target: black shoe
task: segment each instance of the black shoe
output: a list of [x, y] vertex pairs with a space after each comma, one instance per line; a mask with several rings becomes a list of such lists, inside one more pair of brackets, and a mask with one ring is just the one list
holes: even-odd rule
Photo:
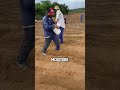
[[43, 56], [47, 55], [44, 51], [43, 53], [43, 49], [41, 49], [42, 55], [45, 55]]
[[17, 62], [17, 66], [21, 69], [23, 70], [27, 70], [28, 69], [28, 65], [25, 63], [21, 64]]

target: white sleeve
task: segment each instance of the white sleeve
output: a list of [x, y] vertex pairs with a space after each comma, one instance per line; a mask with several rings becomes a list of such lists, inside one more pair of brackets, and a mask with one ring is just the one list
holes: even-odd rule
[[56, 19], [57, 21], [60, 17], [60, 11], [57, 11], [56, 14]]

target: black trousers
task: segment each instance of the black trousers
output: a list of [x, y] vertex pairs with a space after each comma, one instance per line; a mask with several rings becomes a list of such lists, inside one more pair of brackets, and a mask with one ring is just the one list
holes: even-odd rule
[[18, 57], [17, 62], [20, 64], [26, 63], [28, 57], [32, 49], [35, 45], [35, 27], [30, 27], [32, 28], [24, 28], [24, 39], [22, 43]]

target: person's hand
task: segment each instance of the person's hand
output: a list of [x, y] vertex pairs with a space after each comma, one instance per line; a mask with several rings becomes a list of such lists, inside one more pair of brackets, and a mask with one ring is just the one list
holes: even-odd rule
[[55, 28], [59, 29], [59, 27], [56, 23], [55, 26]]
[[55, 23], [57, 23], [57, 20], [55, 18]]

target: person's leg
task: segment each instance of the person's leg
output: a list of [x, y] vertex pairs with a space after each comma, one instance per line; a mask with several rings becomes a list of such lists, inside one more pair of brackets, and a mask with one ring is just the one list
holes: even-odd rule
[[66, 19], [64, 17], [64, 22], [66, 25]]
[[65, 19], [65, 24], [67, 24], [67, 19]]
[[21, 47], [20, 50], [17, 61], [18, 64], [25, 64], [27, 60], [28, 56], [35, 44], [35, 30], [34, 29], [36, 28], [33, 27], [31, 28], [25, 28], [24, 31], [24, 39]]
[[60, 40], [60, 43], [63, 44], [64, 43], [63, 36], [64, 32], [64, 28], [60, 27], [61, 32], [59, 36]]
[[82, 16], [81, 18], [81, 23], [82, 21]]
[[42, 53], [46, 53], [47, 49], [49, 46], [52, 40], [52, 38], [50, 36], [49, 38], [45, 38], [45, 40], [44, 45], [42, 49]]
[[52, 38], [54, 43], [56, 47], [56, 50], [60, 50], [60, 46], [59, 39], [59, 35], [54, 35], [53, 38]]

